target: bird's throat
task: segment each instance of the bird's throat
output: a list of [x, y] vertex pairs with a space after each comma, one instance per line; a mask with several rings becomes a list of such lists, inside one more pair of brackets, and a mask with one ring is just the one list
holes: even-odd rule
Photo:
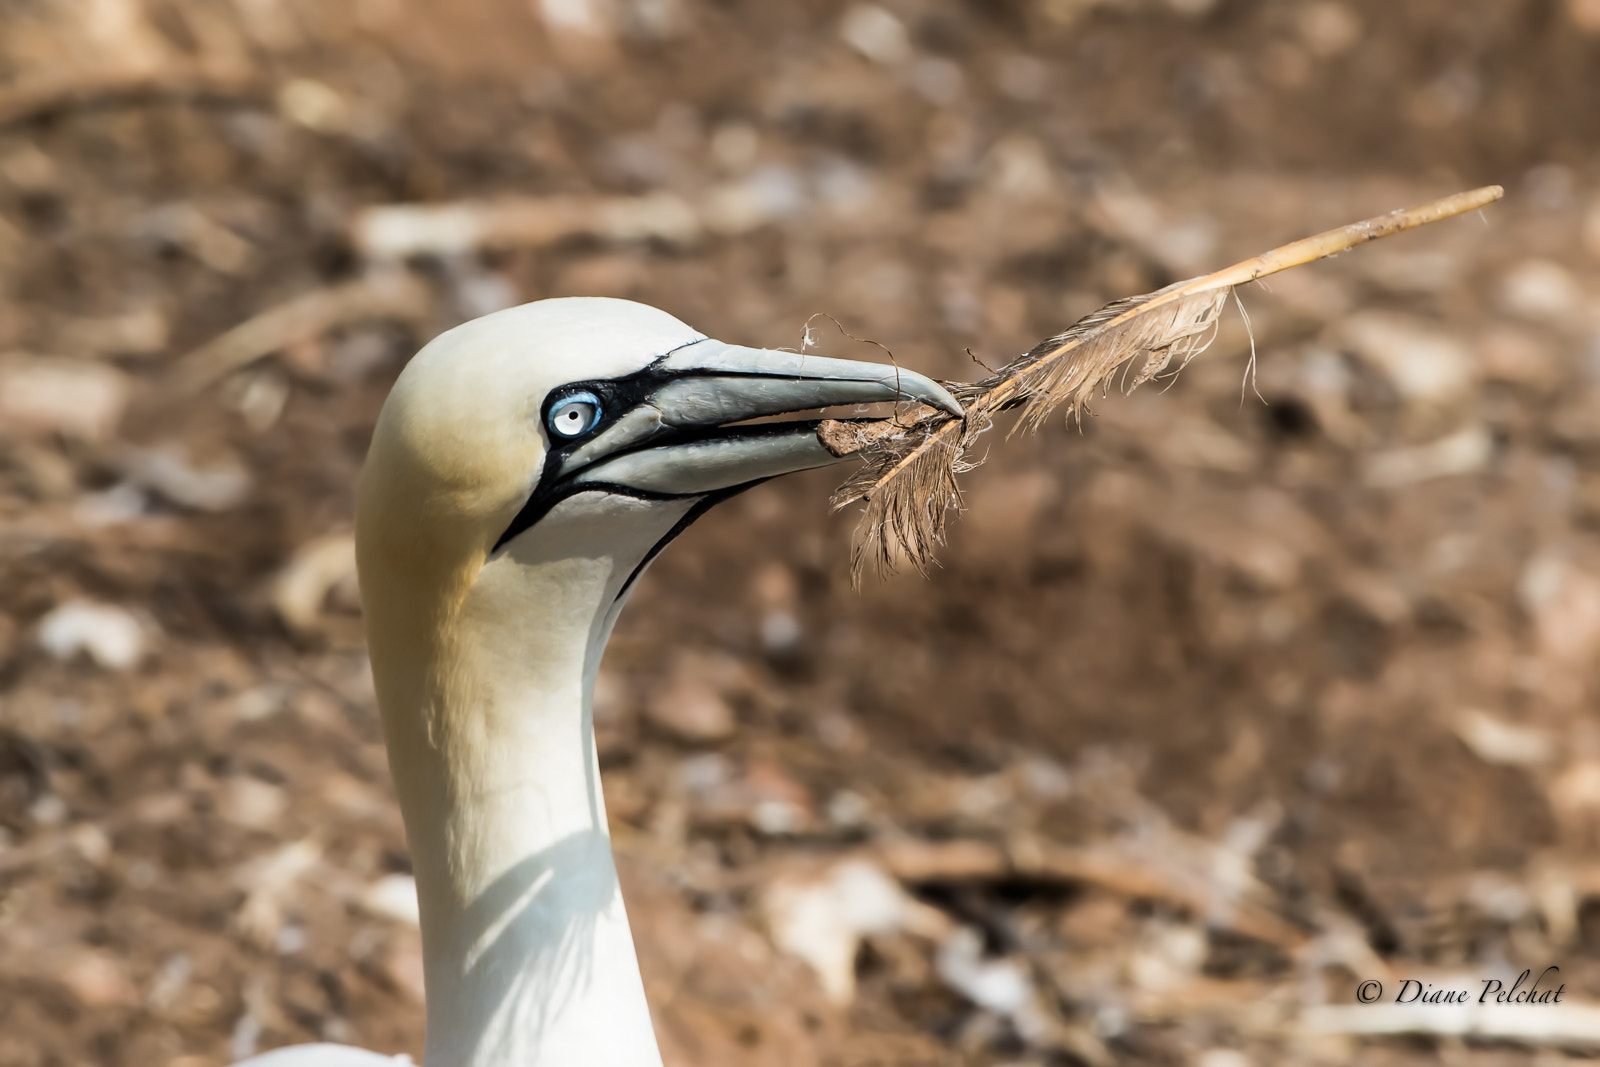
[[584, 687], [524, 694], [516, 701], [482, 694], [507, 716], [497, 727], [450, 739], [439, 794], [407, 805], [407, 822], [418, 878], [428, 1002], [428, 1067], [505, 1065], [615, 1064], [619, 1067], [655, 1067], [659, 1061], [608, 835]]
[[590, 700], [600, 655], [620, 606], [617, 589], [638, 563], [625, 555], [530, 557], [535, 545], [490, 564], [455, 610], [433, 616], [392, 605], [378, 619], [368, 604], [369, 633], [392, 770], [403, 811], [418, 884], [428, 1005], [427, 1067], [584, 1064], [611, 1067], [657, 1067], [660, 1062], [614, 865], [593, 742]]

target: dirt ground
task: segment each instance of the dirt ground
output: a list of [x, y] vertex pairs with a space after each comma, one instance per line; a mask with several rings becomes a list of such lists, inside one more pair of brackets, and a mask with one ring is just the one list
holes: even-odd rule
[[[643, 580], [609, 650], [596, 700], [600, 756], [626, 892], [668, 1063], [716, 1065], [1555, 1063], [1600, 1052], [1600, 757], [1600, 76], [1600, 7], [1592, 0], [883, 0], [882, 6], [743, 0], [0, 0], [0, 1065], [200, 1066], [320, 1038], [421, 1056], [424, 1017], [409, 871], [361, 646], [349, 546], [355, 476], [384, 393], [409, 354], [441, 328], [510, 303], [572, 293], [642, 299], [726, 341], [881, 359], [968, 381], [1098, 306], [1340, 223], [1492, 181], [1508, 188], [1503, 205], [1247, 287], [1212, 350], [1168, 386], [1105, 399], [1082, 427], [990, 439], [939, 569], [850, 583], [851, 516], [826, 507], [838, 471], [791, 477], [724, 504], [667, 551]], [[1383, 1036], [1354, 1003], [1361, 980], [1467, 986], [1559, 965], [1563, 1005], [1526, 1005], [1464, 1034], [1459, 1015], [1417, 1004]], [[500, 212], [476, 230], [368, 209], [458, 202]]]

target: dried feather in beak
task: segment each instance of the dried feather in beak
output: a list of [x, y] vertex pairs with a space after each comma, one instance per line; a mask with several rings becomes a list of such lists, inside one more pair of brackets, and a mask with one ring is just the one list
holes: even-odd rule
[[1109, 304], [975, 384], [950, 386], [967, 413], [962, 419], [923, 405], [885, 420], [827, 420], [817, 430], [819, 441], [836, 456], [860, 455], [863, 465], [834, 495], [836, 510], [860, 501], [866, 504], [852, 552], [852, 568], [858, 579], [869, 557], [886, 573], [902, 555], [924, 574], [944, 536], [950, 512], [961, 507], [957, 475], [976, 465], [969, 457], [972, 445], [1000, 412], [1021, 408], [1016, 426], [1035, 431], [1054, 410], [1067, 404], [1070, 417], [1080, 417], [1095, 393], [1106, 391], [1117, 371], [1127, 369], [1124, 391], [1131, 391], [1177, 362], [1179, 369], [1206, 348], [1235, 286], [1380, 238], [1483, 207], [1504, 195], [1500, 186], [1490, 186], [1331, 230], [1281, 247], [1217, 272]]

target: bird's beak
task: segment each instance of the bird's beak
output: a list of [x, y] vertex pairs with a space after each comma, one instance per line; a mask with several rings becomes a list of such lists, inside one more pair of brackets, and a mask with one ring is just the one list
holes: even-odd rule
[[705, 339], [677, 350], [649, 368], [647, 393], [596, 436], [563, 459], [563, 471], [578, 484], [614, 484], [649, 493], [675, 496], [708, 493], [838, 461], [817, 441], [815, 420], [732, 428], [744, 420], [840, 405], [903, 400], [919, 401], [960, 416], [962, 408], [946, 389], [925, 376], [891, 366], [728, 345]]
[[496, 547], [534, 523], [564, 498], [587, 490], [610, 491], [646, 498], [721, 496], [783, 474], [829, 465], [840, 460], [818, 442], [816, 420], [737, 425], [756, 418], [842, 405], [904, 400], [917, 401], [961, 417], [963, 408], [945, 388], [923, 375], [893, 366], [729, 345], [707, 338], [675, 350], [636, 374], [619, 380], [580, 384], [604, 398], [607, 414], [597, 432], [567, 446], [553, 443], [537, 486], [513, 525], [502, 535]]

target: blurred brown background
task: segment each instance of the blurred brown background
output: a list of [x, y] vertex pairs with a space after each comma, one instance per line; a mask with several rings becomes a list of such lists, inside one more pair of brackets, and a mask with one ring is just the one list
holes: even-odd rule
[[[614, 831], [664, 1049], [673, 1065], [1556, 1063], [1600, 1045], [1593, 1023], [1550, 1009], [1522, 1039], [1349, 1035], [1357, 980], [1417, 978], [1448, 986], [1558, 963], [1571, 1002], [1600, 1000], [1600, 732], [1593, 721], [1600, 610], [1600, 7], [1594, 0], [883, 0], [882, 5], [744, 0], [0, 0], [0, 1064], [210, 1064], [319, 1037], [421, 1055], [420, 963], [403, 847], [361, 650], [348, 543], [353, 484], [374, 415], [403, 360], [437, 330], [504, 305], [568, 293], [639, 298], [729, 342], [794, 347], [820, 311], [929, 374], [969, 380], [1096, 307], [1329, 226], [1489, 181], [1508, 186], [1504, 205], [1242, 289], [1260, 365], [1252, 388], [1240, 317], [1172, 387], [1107, 398], [1086, 425], [990, 445], [939, 571], [849, 584], [850, 515], [829, 516], [830, 471], [765, 486], [716, 511], [663, 556], [641, 585], [606, 658], [597, 715]], [[810, 327], [824, 353], [881, 359], [820, 317]], [[368, 208], [457, 203], [444, 217]], [[1449, 1029], [1423, 1009], [1398, 1028]]]

